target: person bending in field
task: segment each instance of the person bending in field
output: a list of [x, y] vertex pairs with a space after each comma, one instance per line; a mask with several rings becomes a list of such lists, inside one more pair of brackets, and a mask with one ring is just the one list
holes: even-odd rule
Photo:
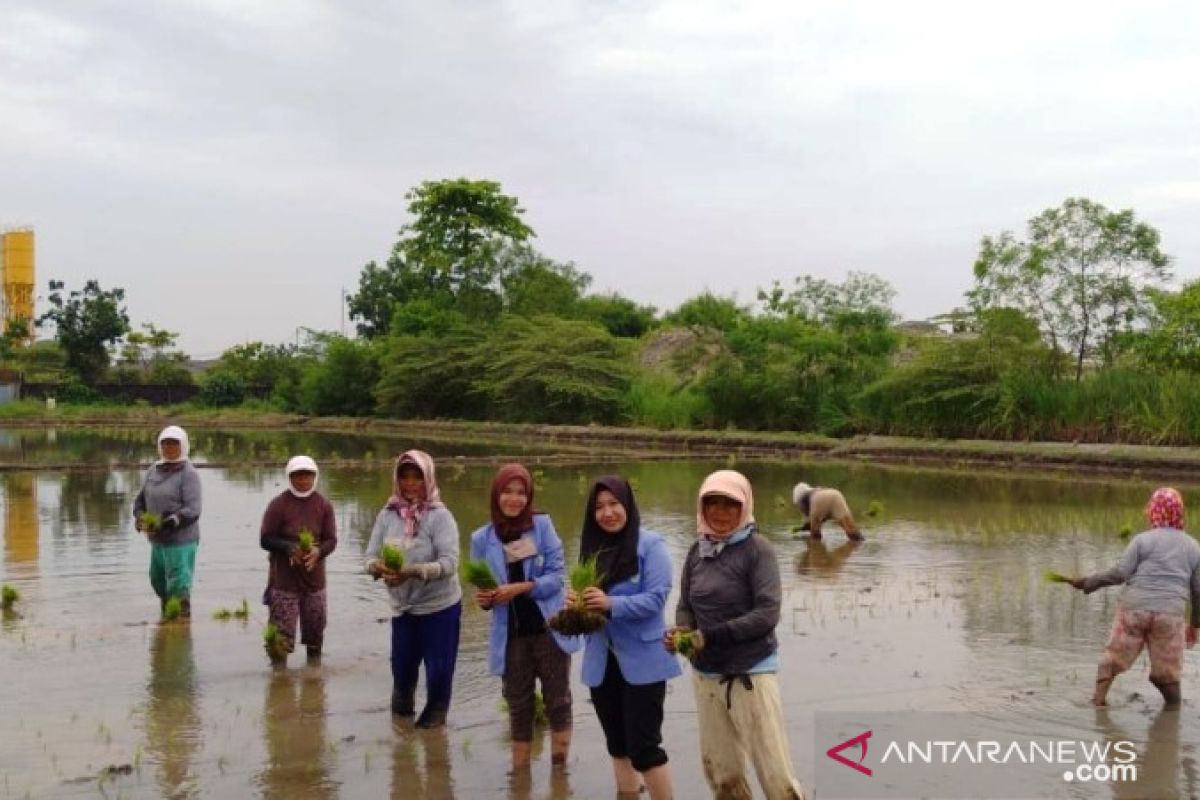
[[840, 525], [851, 540], [860, 541], [864, 538], [854, 519], [844, 496], [839, 490], [831, 488], [812, 487], [802, 481], [793, 488], [793, 503], [807, 519], [801, 530], [810, 530], [811, 537], [817, 539], [822, 538], [822, 525], [831, 518]]

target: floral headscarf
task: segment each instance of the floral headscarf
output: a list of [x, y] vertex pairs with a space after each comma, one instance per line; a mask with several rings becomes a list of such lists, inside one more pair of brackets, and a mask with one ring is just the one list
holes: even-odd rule
[[1159, 488], [1151, 496], [1146, 508], [1147, 516], [1152, 527], [1157, 528], [1172, 528], [1182, 530], [1184, 526], [1184, 503], [1181, 495], [1175, 488]]
[[[415, 536], [421, 519], [428, 510], [443, 507], [436, 479], [433, 460], [429, 454], [420, 450], [415, 449], [404, 452], [397, 460], [393, 474], [393, 492], [385, 507], [396, 512], [404, 522], [404, 535], [410, 538]], [[424, 480], [425, 497], [414, 501], [406, 500], [401, 493], [399, 483], [401, 470], [407, 466], [413, 466], [420, 471]]]

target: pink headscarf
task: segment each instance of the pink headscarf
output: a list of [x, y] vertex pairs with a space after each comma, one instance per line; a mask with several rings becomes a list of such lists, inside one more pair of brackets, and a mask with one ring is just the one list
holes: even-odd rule
[[1146, 513], [1150, 523], [1155, 528], [1170, 528], [1184, 530], [1184, 506], [1181, 494], [1175, 488], [1159, 488], [1151, 496], [1146, 507]]
[[[731, 470], [719, 470], [709, 475], [703, 482], [698, 494], [697, 505], [697, 527], [699, 535], [710, 539], [723, 540], [733, 533], [754, 522], [753, 511], [753, 495], [751, 486], [747, 478], [739, 472]], [[733, 499], [741, 504], [741, 515], [734, 530], [724, 535], [717, 535], [708, 524], [704, 516], [703, 500], [706, 495], [719, 495]]]
[[[416, 535], [420, 520], [428, 510], [443, 507], [437, 485], [433, 460], [429, 454], [421, 450], [413, 449], [404, 453], [397, 459], [393, 473], [393, 493], [387, 502], [386, 507], [396, 512], [404, 522], [404, 535], [410, 538]], [[416, 501], [410, 501], [404, 498], [400, 491], [399, 480], [401, 468], [410, 465], [415, 466], [421, 473], [424, 479], [425, 497]]]

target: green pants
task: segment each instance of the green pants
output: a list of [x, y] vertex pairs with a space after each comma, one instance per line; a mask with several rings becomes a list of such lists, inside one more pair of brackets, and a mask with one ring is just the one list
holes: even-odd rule
[[194, 573], [195, 559], [198, 541], [175, 545], [166, 545], [152, 544], [149, 574], [151, 584], [156, 594], [164, 601], [172, 597], [184, 599], [189, 598]]

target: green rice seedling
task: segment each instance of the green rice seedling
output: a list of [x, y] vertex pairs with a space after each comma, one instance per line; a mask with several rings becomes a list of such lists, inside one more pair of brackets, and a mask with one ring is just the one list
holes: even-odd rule
[[1048, 583], [1070, 583], [1071, 578], [1053, 570], [1048, 570], [1042, 574], [1044, 581]]
[[214, 620], [223, 621], [227, 621], [233, 618], [233, 611], [225, 608], [221, 608], [213, 611], [212, 617]]
[[313, 532], [306, 528], [302, 528], [298, 533], [298, 545], [301, 552], [307, 553], [313, 548], [315, 539]]
[[695, 652], [696, 644], [695, 638], [692, 631], [676, 631], [673, 638], [675, 650], [679, 654], [690, 659]]
[[178, 597], [170, 597], [163, 606], [162, 619], [168, 622], [178, 619], [182, 614], [182, 600]]
[[583, 594], [586, 589], [598, 586], [602, 578], [598, 570], [596, 555], [574, 565], [568, 573], [568, 582], [576, 597], [575, 603], [564, 608], [547, 620], [547, 625], [562, 634], [567, 636], [591, 634], [607, 624], [604, 615], [587, 609], [583, 600]]
[[869, 504], [866, 514], [869, 517], [876, 517], [882, 514], [884, 510], [883, 503], [877, 500], [872, 500]]
[[403, 550], [389, 543], [384, 543], [381, 548], [380, 553], [380, 557], [385, 567], [392, 572], [397, 572], [403, 568], [405, 559]]
[[285, 661], [287, 656], [287, 644], [282, 634], [277, 627], [272, 623], [268, 623], [264, 629], [263, 634], [263, 639], [264, 647], [270, 659], [274, 663], [281, 663]]
[[144, 512], [139, 517], [143, 532], [149, 535], [152, 535], [160, 530], [162, 521], [161, 515], [149, 512]]
[[463, 576], [465, 581], [481, 591], [490, 591], [499, 587], [488, 564], [482, 560], [467, 560], [464, 565]]
[[11, 585], [6, 583], [0, 589], [0, 608], [6, 611], [11, 611], [20, 598], [20, 593], [16, 588]]
[[233, 612], [234, 617], [240, 620], [248, 620], [249, 616], [249, 608], [247, 599], [243, 597], [240, 607]]
[[1121, 538], [1129, 538], [1133, 533], [1133, 527], [1130, 523], [1126, 522], [1121, 527], [1119, 534]]
[[[540, 691], [535, 691], [534, 700], [534, 721], [536, 726], [545, 726], [549, 724], [546, 706], [544, 698]], [[502, 713], [508, 713], [509, 706], [506, 700], [502, 698], [499, 702], [499, 707]]]

